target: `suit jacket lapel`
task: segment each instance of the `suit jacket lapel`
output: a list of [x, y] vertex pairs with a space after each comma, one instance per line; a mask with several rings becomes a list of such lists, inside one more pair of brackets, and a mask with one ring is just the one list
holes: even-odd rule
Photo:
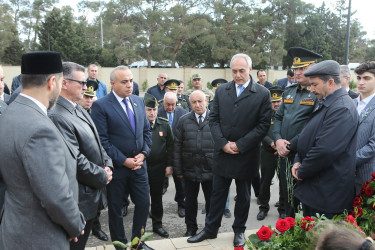
[[232, 82], [230, 82], [226, 88], [227, 93], [230, 97], [231, 98], [234, 100], [238, 99], [237, 98], [236, 88], [235, 83], [233, 80]]
[[133, 129], [131, 125], [128, 117], [127, 116], [127, 115], [118, 101], [112, 92], [110, 93], [112, 97], [110, 101], [111, 101], [115, 111], [116, 111], [121, 118], [131, 131], [133, 131]]
[[375, 112], [374, 110], [375, 108], [375, 96], [374, 96], [362, 111], [360, 115], [360, 123], [368, 117], [371, 113], [371, 112]]

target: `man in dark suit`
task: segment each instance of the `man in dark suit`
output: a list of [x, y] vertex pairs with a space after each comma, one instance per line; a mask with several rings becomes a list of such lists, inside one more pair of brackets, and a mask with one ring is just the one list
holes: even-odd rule
[[[171, 92], [167, 92], [164, 96], [163, 106], [158, 109], [158, 116], [168, 119], [169, 123], [172, 128], [173, 135], [177, 134], [176, 133], [177, 125], [180, 117], [187, 113], [187, 111], [181, 108], [176, 106], [177, 104], [177, 97], [176, 93]], [[176, 192], [175, 196], [175, 200], [178, 204], [178, 213], [179, 217], [185, 217], [185, 192], [184, 183], [183, 179], [177, 177], [175, 173], [173, 173], [173, 177], [175, 185]]]
[[250, 206], [250, 190], [249, 186], [253, 177], [259, 169], [260, 147], [260, 143], [262, 139], [266, 134], [270, 126], [271, 112], [272, 114], [270, 92], [265, 88], [255, 82], [250, 75], [252, 67], [251, 58], [245, 54], [237, 54], [232, 57], [230, 65], [232, 71], [233, 81], [221, 85], [217, 88], [211, 111], [209, 117], [212, 136], [214, 140], [216, 149], [215, 162], [213, 168], [213, 191], [210, 204], [210, 211], [206, 217], [205, 228], [198, 234], [188, 239], [189, 243], [199, 242], [208, 239], [216, 238], [220, 226], [229, 188], [233, 178], [236, 183], [237, 197], [234, 213], [235, 220], [232, 227], [235, 234], [233, 243], [235, 247], [244, 246], [245, 242], [244, 232]]
[[304, 75], [309, 78], [309, 82], [311, 85], [311, 92], [314, 93], [319, 100], [319, 104], [314, 110], [309, 120], [304, 127], [300, 134], [297, 146], [297, 152], [292, 169], [292, 174], [299, 182], [296, 187], [295, 192], [295, 196], [302, 202], [304, 216], [314, 216], [318, 213], [325, 216], [330, 219], [336, 214], [340, 214], [351, 209], [353, 204], [356, 160], [357, 132], [359, 117], [355, 106], [345, 89], [340, 86], [340, 66], [336, 61], [328, 60], [317, 64], [306, 71]]
[[[112, 159], [114, 166], [114, 172], [113, 179], [107, 187], [109, 226], [112, 241], [120, 241], [127, 244], [127, 239], [124, 232], [122, 211], [123, 203], [126, 194], [130, 194], [132, 200], [135, 205], [133, 221], [133, 227], [131, 239], [141, 236], [141, 230], [145, 227], [149, 210], [150, 202], [149, 187], [147, 171], [146, 158], [150, 152], [151, 142], [151, 135], [150, 126], [146, 116], [144, 102], [142, 98], [132, 95], [133, 85], [133, 75], [129, 68], [125, 66], [118, 66], [110, 73], [110, 80], [113, 91], [104, 97], [94, 102], [91, 115], [95, 123], [103, 146], [107, 153]], [[150, 249], [147, 245], [143, 243], [139, 248]]]
[[86, 222], [84, 235], [78, 237], [78, 242], [71, 242], [71, 249], [77, 249], [84, 250], [86, 243], [91, 231], [93, 220], [97, 214], [99, 204], [101, 201], [101, 195], [102, 191], [112, 178], [112, 162], [101, 145], [99, 137], [94, 123], [88, 114], [77, 102], [83, 98], [83, 94], [86, 89], [85, 72], [85, 68], [78, 64], [71, 62], [63, 62], [63, 81], [60, 96], [57, 101], [55, 108], [50, 111], [49, 116], [61, 133], [67, 142], [69, 142], [77, 153], [77, 178], [79, 185], [79, 207], [85, 217]]
[[349, 67], [346, 65], [340, 65], [340, 76], [341, 86], [347, 91], [349, 96], [353, 99], [357, 98], [359, 95], [350, 89], [349, 84], [350, 86], [351, 76], [351, 75]]
[[296, 83], [294, 75], [294, 72], [290, 69], [288, 69], [287, 73], [287, 77], [285, 78], [283, 78], [279, 80], [278, 79], [277, 86], [281, 87], [282, 90], [285, 90], [285, 88], [295, 83]]
[[264, 69], [261, 69], [257, 71], [257, 74], [258, 82], [256, 82], [267, 88], [268, 89], [274, 86], [273, 85], [271, 82], [267, 81], [267, 77], [266, 72]]
[[78, 184], [76, 178], [76, 168], [77, 164], [75, 151], [64, 139], [59, 131], [47, 116], [47, 109], [51, 108], [58, 98], [63, 80], [61, 58], [60, 53], [39, 51], [23, 54], [21, 67], [22, 77], [22, 92], [0, 117], [0, 137], [2, 142], [0, 146], [0, 174], [5, 182], [7, 188], [3, 213], [0, 217], [0, 249], [69, 249], [69, 243], [68, 238], [75, 238], [81, 233], [84, 227], [84, 218], [78, 208]]

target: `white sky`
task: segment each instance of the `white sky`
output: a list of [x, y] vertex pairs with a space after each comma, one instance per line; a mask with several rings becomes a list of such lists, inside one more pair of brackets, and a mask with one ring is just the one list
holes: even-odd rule
[[[375, 14], [375, 0], [352, 0], [351, 2], [352, 12], [357, 11], [352, 18], [358, 19], [362, 26], [363, 30], [367, 32], [366, 38], [371, 39], [375, 39], [375, 27], [374, 23], [375, 19], [373, 15]], [[336, 0], [304, 0], [306, 2], [314, 4], [318, 7], [321, 6], [322, 2], [324, 1], [329, 8], [333, 6]], [[66, 5], [70, 5], [73, 9], [77, 9], [76, 6], [80, 0], [60, 0], [59, 7]], [[349, 6], [349, 0], [346, 0], [346, 5]], [[104, 3], [108, 0], [103, 0]]]

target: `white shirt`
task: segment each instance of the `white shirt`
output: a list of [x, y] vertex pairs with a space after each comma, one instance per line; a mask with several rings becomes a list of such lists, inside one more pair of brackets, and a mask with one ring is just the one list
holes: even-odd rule
[[199, 125], [199, 116], [202, 116], [202, 122], [203, 122], [206, 116], [206, 112], [208, 111], [206, 111], [201, 115], [200, 115], [196, 113], [195, 114], [196, 119]]
[[26, 95], [22, 93], [20, 93], [20, 95], [25, 97], [32, 101], [47, 115], [47, 107], [42, 104], [41, 102], [34, 98], [30, 96]]
[[360, 94], [357, 98], [357, 103], [358, 101], [357, 110], [359, 115], [360, 115], [366, 106], [372, 99], [375, 95], [375, 93], [371, 95], [362, 100], [360, 100]]
[[0, 96], [0, 100], [4, 101], [4, 91]]
[[[237, 96], [239, 96], [240, 90], [239, 86], [241, 86], [236, 83], [235, 85], [236, 87], [236, 92]], [[250, 78], [246, 83], [242, 85], [244, 88], [244, 89], [249, 85], [250, 81]]]
[[129, 97], [123, 98], [119, 96], [113, 91], [112, 91], [114, 95], [123, 109], [126, 114], [127, 114], [126, 110], [126, 106], [124, 102], [122, 101], [125, 99], [126, 99], [129, 107], [133, 113], [134, 115], [134, 111], [130, 101]]

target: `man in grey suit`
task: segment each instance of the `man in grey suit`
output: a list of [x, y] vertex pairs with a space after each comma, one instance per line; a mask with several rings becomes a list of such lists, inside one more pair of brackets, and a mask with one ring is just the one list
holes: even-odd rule
[[98, 205], [105, 206], [101, 202], [101, 197], [102, 191], [112, 178], [112, 172], [113, 166], [112, 161], [108, 156], [102, 146], [95, 125], [90, 116], [77, 102], [83, 98], [83, 94], [86, 89], [85, 68], [78, 64], [71, 62], [63, 62], [63, 78], [61, 92], [55, 107], [49, 114], [51, 119], [59, 130], [67, 142], [71, 144], [77, 154], [77, 178], [79, 186], [79, 207], [86, 219], [85, 234], [78, 237], [78, 242], [71, 242], [71, 249], [79, 249], [84, 250], [89, 234], [90, 234], [93, 222], [98, 210]]
[[340, 65], [340, 76], [341, 86], [347, 91], [349, 96], [353, 99], [357, 98], [358, 96], [358, 94], [351, 90], [349, 86], [350, 84], [351, 79], [351, 75], [349, 67], [346, 65]]
[[3, 69], [0, 65], [0, 101], [2, 101], [6, 103], [8, 103], [9, 99], [10, 99], [10, 95], [4, 92], [5, 85], [4, 80], [4, 76]]
[[357, 85], [360, 94], [358, 98], [354, 99], [359, 116], [359, 125], [357, 135], [356, 169], [356, 194], [359, 194], [362, 184], [370, 179], [373, 172], [375, 172], [375, 97], [375, 62], [367, 62], [362, 64], [355, 69], [355, 73], [357, 74]]
[[76, 162], [74, 150], [68, 145], [47, 115], [47, 109], [53, 106], [59, 95], [62, 82], [62, 70], [61, 57], [59, 52], [31, 52], [23, 55], [21, 68], [22, 78], [22, 92], [0, 117], [0, 138], [2, 142], [0, 146], [0, 173], [7, 187], [2, 217], [0, 224], [0, 249], [69, 249], [69, 239], [77, 237], [82, 231], [84, 227], [84, 218], [78, 208], [78, 184], [76, 180]]

